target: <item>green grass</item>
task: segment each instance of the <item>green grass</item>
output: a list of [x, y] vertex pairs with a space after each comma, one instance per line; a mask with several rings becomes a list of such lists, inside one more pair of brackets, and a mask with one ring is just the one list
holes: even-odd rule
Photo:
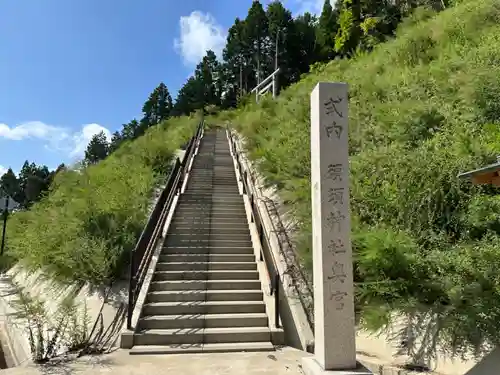
[[91, 283], [96, 285], [118, 277], [124, 273], [129, 256], [146, 222], [153, 188], [160, 182], [164, 182], [168, 174], [175, 151], [193, 135], [198, 119], [194, 117], [176, 118], [150, 129], [145, 135], [132, 142], [126, 143], [104, 161], [84, 169], [80, 172], [69, 171], [58, 174], [48, 195], [28, 211], [13, 214], [9, 219], [7, 235], [7, 259], [11, 262], [21, 261], [27, 269], [35, 270], [43, 269], [55, 279], [62, 282]]
[[309, 117], [310, 93], [318, 81], [340, 81], [349, 83], [350, 100], [349, 117], [350, 134], [351, 202], [358, 305], [363, 307], [365, 325], [376, 329], [387, 323], [391, 310], [410, 316], [412, 312], [433, 310], [440, 331], [439, 340], [452, 351], [465, 352], [471, 350], [479, 352], [489, 344], [499, 344], [497, 328], [500, 324], [500, 209], [500, 190], [486, 187], [473, 187], [467, 182], [458, 180], [456, 174], [491, 163], [500, 152], [500, 0], [469, 0], [436, 16], [422, 10], [406, 21], [394, 40], [378, 46], [371, 53], [317, 67], [298, 83], [283, 91], [277, 100], [269, 98], [234, 111], [222, 113], [208, 121], [233, 124], [247, 140], [247, 150], [269, 185], [277, 187], [281, 197], [300, 224], [297, 247], [307, 268], [311, 266], [311, 219]]

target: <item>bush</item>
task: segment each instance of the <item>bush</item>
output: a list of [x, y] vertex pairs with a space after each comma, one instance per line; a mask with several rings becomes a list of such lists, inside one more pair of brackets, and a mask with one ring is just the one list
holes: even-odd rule
[[167, 177], [175, 151], [193, 135], [198, 120], [194, 118], [174, 118], [149, 130], [145, 135], [132, 142], [126, 143], [106, 159], [94, 166], [63, 172], [57, 175], [48, 195], [28, 211], [16, 213], [9, 220], [7, 239], [7, 255], [22, 262], [29, 270], [43, 268], [58, 281], [99, 284], [120, 276], [129, 258], [129, 252], [133, 249], [147, 218], [153, 188]]
[[495, 196], [500, 189], [474, 186], [457, 178], [457, 174], [494, 161], [500, 147], [500, 3], [496, 0], [466, 0], [434, 17], [427, 11], [421, 11], [399, 29], [395, 40], [376, 46], [373, 51], [350, 60], [336, 60], [314, 70], [300, 81], [282, 92], [276, 101], [268, 98], [221, 116], [223, 121], [232, 123], [247, 140], [247, 150], [268, 183], [278, 188], [281, 198], [290, 208], [300, 225], [296, 244], [307, 266], [311, 264], [311, 205], [310, 194], [309, 95], [318, 81], [341, 81], [349, 83], [350, 115], [351, 204], [358, 299], [356, 304], [363, 308], [364, 320], [373, 330], [387, 325], [394, 311], [407, 318], [409, 323], [415, 321], [415, 314], [437, 324], [438, 341], [452, 351], [478, 353], [500, 342], [493, 332], [500, 324], [500, 285], [493, 271], [500, 256], [500, 207]]
[[14, 318], [14, 324], [23, 327], [27, 333], [32, 359], [36, 363], [44, 363], [68, 350], [89, 345], [88, 327], [89, 323], [86, 306], [84, 307], [82, 317], [79, 313], [80, 306], [75, 303], [74, 295], [70, 292], [61, 302], [59, 307], [55, 313], [50, 313], [47, 308], [45, 302], [32, 296], [23, 290], [19, 285], [15, 285], [16, 297], [11, 303], [11, 307], [16, 311], [10, 315]]

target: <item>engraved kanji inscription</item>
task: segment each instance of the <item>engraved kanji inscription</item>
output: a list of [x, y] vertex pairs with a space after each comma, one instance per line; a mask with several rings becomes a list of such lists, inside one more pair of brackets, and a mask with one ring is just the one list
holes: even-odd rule
[[343, 197], [344, 193], [344, 188], [329, 188], [328, 191], [328, 200], [329, 202], [334, 204], [335, 205], [343, 205], [344, 203]]
[[328, 137], [328, 138], [332, 138], [332, 135], [335, 134], [336, 138], [339, 139], [340, 139], [343, 129], [343, 127], [339, 125], [334, 121], [332, 122], [334, 123], [325, 126], [326, 133]]
[[335, 282], [339, 281], [340, 283], [344, 283], [347, 276], [344, 269], [344, 264], [341, 263], [337, 261], [336, 260], [332, 266], [332, 272], [331, 276], [328, 276], [327, 279], [331, 281]]
[[327, 245], [328, 251], [332, 254], [342, 254], [346, 253], [345, 245], [344, 244], [342, 240], [343, 239], [337, 239], [335, 240], [330, 240], [330, 242], [328, 246]]
[[327, 217], [326, 220], [327, 224], [332, 231], [336, 228], [339, 232], [341, 229], [342, 222], [347, 218], [340, 211], [336, 211], [334, 212], [330, 212]]
[[336, 106], [338, 104], [342, 102], [342, 98], [340, 97], [336, 98], [338, 99], [329, 98], [325, 103], [324, 101], [324, 105], [326, 109], [326, 114], [329, 115], [333, 113], [335, 113], [341, 118], [343, 118], [343, 116], [342, 112], [339, 112]]
[[345, 305], [343, 301], [346, 296], [347, 298], [347, 293], [345, 292], [337, 291], [333, 291], [330, 295], [330, 300], [333, 300], [338, 303], [336, 303], [336, 310], [343, 310], [343, 309]]
[[342, 164], [329, 164], [327, 167], [326, 178], [335, 181], [341, 182], [342, 180], [343, 168]]

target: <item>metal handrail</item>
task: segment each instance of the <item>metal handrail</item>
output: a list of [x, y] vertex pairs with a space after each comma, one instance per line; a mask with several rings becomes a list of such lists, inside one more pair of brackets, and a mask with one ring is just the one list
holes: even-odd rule
[[[269, 198], [263, 197], [257, 197], [257, 201], [261, 201], [267, 214], [271, 220], [272, 230], [276, 235], [280, 254], [285, 260], [287, 268], [283, 275], [288, 274], [292, 279], [292, 284], [296, 292], [301, 304], [305, 311], [310, 328], [314, 329], [314, 320], [313, 311], [304, 298], [303, 291], [299, 289], [299, 286], [294, 278], [293, 271], [297, 271], [300, 279], [302, 280], [305, 291], [313, 304], [314, 298], [313, 289], [309, 279], [303, 271], [298, 258], [300, 258], [287, 233], [285, 231], [286, 242], [287, 248], [291, 250], [294, 259], [290, 259], [289, 254], [285, 254], [279, 233], [272, 218], [274, 217], [278, 220], [281, 227], [285, 228], [282, 222], [275, 202]], [[254, 189], [257, 189], [254, 182], [255, 178], [247, 164], [246, 171], [243, 172], [242, 163], [236, 147], [235, 136], [227, 129], [231, 141], [233, 150], [234, 150], [238, 168], [242, 177], [243, 183], [244, 194], [248, 194], [249, 189], [248, 176], [249, 175]], [[262, 243], [263, 228], [261, 214], [255, 204], [254, 194], [250, 193], [250, 202], [252, 210], [252, 223], [256, 212], [259, 218], [260, 225], [256, 225], [259, 233], [259, 239]], [[280, 281], [283, 283], [279, 276], [278, 264], [270, 247], [270, 238], [266, 235], [272, 259], [275, 266], [277, 277], [275, 284]], [[271, 202], [276, 213], [272, 215], [267, 205]], [[275, 296], [279, 300], [279, 295]], [[276, 288], [277, 292], [280, 289]], [[279, 307], [279, 302], [275, 302], [277, 303]]]
[[194, 150], [201, 134], [204, 123], [203, 120], [198, 126], [195, 134], [190, 140], [182, 161], [176, 158], [174, 165], [167, 180], [167, 184], [161, 193], [151, 213], [134, 249], [130, 254], [130, 267], [128, 299], [127, 329], [132, 329], [132, 318], [137, 299], [146, 275], [158, 239], [161, 238], [161, 233], [164, 226], [174, 198], [178, 194], [187, 174], [190, 162], [193, 157]]
[[255, 208], [254, 195], [249, 186], [246, 176], [246, 170], [243, 175], [242, 170], [241, 162], [233, 137], [227, 128], [226, 131], [231, 141], [231, 149], [235, 156], [237, 164], [237, 169], [239, 170], [243, 187], [243, 194], [250, 195], [251, 215], [251, 222], [256, 224], [260, 245], [261, 243], [260, 261], [264, 261], [263, 246], [264, 248], [264, 239], [266, 240], [267, 246], [270, 251], [268, 252], [271, 256], [275, 271], [273, 276], [270, 275], [269, 268], [267, 270], [271, 283], [270, 287], [271, 295], [274, 295], [275, 309], [275, 313], [274, 320], [276, 328], [280, 328], [279, 312], [280, 310], [279, 300], [280, 296], [279, 289], [280, 281], [280, 277], [278, 269], [278, 264], [270, 247], [271, 240], [269, 235], [265, 229], [262, 218], [258, 209]]

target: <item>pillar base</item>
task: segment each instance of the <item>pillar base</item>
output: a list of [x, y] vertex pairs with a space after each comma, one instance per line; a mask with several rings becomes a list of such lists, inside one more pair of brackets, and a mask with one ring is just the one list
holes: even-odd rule
[[358, 362], [356, 369], [340, 370], [324, 370], [314, 357], [307, 357], [302, 359], [302, 369], [305, 375], [373, 375], [373, 373]]

